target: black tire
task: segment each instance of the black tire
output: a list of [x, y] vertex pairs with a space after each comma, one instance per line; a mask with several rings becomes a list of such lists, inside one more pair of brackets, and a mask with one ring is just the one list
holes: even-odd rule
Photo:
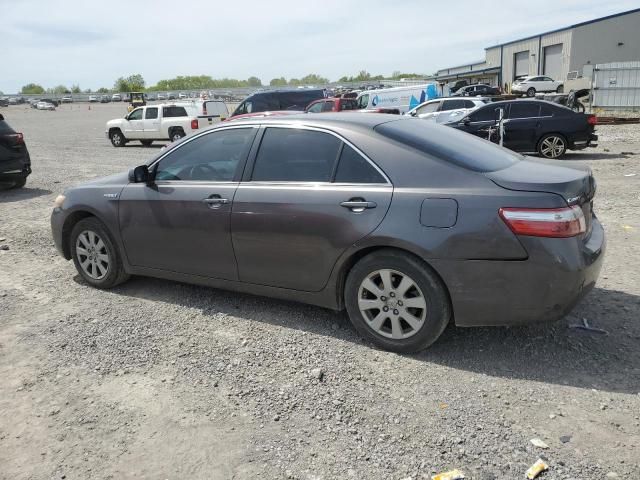
[[173, 128], [169, 133], [170, 141], [173, 142], [178, 141], [186, 135], [182, 128]]
[[[122, 262], [122, 258], [113, 238], [106, 227], [101, 221], [94, 217], [90, 217], [80, 220], [73, 228], [69, 240], [69, 248], [76, 268], [78, 272], [87, 283], [94, 287], [102, 289], [107, 289], [115, 286], [127, 280], [129, 276], [125, 271]], [[81, 262], [87, 261], [88, 257], [79, 253], [77, 248], [78, 242], [78, 237], [85, 234], [87, 232], [93, 232], [101, 240], [104, 247], [95, 253], [106, 254], [109, 260], [104, 275], [100, 278], [94, 278], [82, 267]], [[95, 265], [92, 271], [97, 272]]]
[[153, 141], [154, 140], [141, 140], [141, 144], [146, 147], [150, 147], [152, 145]]
[[[438, 277], [427, 264], [411, 255], [391, 249], [377, 251], [361, 259], [350, 271], [345, 282], [344, 298], [349, 317], [356, 330], [365, 338], [386, 350], [402, 353], [411, 353], [426, 349], [438, 339], [451, 319], [451, 309], [447, 290]], [[370, 313], [363, 313], [359, 306], [359, 299], [364, 298], [363, 282], [381, 270], [390, 270], [405, 276], [416, 285], [421, 296], [415, 295], [424, 301], [426, 309], [420, 327], [413, 329], [403, 320], [396, 320], [405, 327], [409, 327], [407, 338], [398, 339], [390, 338], [381, 333], [384, 329], [390, 330], [393, 322], [391, 318], [386, 318], [377, 332], [371, 324], [380, 316], [391, 316], [391, 310], [387, 313], [378, 312], [374, 319], [364, 317]], [[402, 298], [407, 304], [409, 298], [400, 292], [392, 301], [402, 305], [398, 300]], [[384, 306], [388, 309], [394, 309], [393, 313], [399, 314], [395, 309], [410, 310], [408, 306]], [[403, 276], [398, 276], [395, 281], [400, 282]], [[381, 295], [376, 301], [386, 298]], [[389, 330], [386, 335], [392, 335]], [[404, 315], [400, 310], [400, 316]]]
[[111, 142], [114, 147], [123, 147], [126, 143], [126, 139], [122, 133], [119, 129], [117, 129], [110, 132], [110, 138]]
[[536, 93], [536, 92], [535, 88], [531, 87], [526, 92], [527, 97], [534, 97]]
[[563, 93], [564, 91], [564, 89], [563, 85], [559, 85], [556, 90], [556, 93]]
[[537, 147], [538, 154], [544, 158], [555, 159], [561, 158], [566, 152], [568, 144], [566, 139], [563, 135], [554, 133], [544, 135], [538, 142]]
[[17, 189], [24, 187], [26, 183], [27, 179], [27, 177], [22, 177], [24, 178], [20, 178], [14, 181], [13, 184], [12, 188]]

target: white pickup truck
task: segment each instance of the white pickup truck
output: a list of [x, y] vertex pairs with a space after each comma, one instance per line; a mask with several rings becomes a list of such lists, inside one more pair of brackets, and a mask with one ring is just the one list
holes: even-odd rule
[[154, 141], [160, 141], [165, 140], [176, 141], [199, 128], [198, 113], [197, 106], [188, 104], [157, 104], [134, 109], [123, 118], [111, 120], [106, 124], [106, 135], [114, 147], [122, 147], [129, 141], [137, 140], [147, 147]]
[[133, 110], [122, 119], [115, 119], [107, 122], [106, 131], [107, 137], [115, 147], [124, 146], [128, 141], [137, 140], [147, 147], [154, 141], [160, 141], [165, 140], [176, 141], [197, 129], [205, 128], [228, 118], [229, 114], [226, 104], [218, 100], [199, 100], [188, 102], [179, 102], [168, 104], [147, 105]]

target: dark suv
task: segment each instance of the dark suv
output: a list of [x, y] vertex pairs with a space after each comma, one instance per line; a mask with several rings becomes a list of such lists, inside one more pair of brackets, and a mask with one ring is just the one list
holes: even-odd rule
[[500, 110], [502, 110], [504, 131], [503, 146], [512, 150], [525, 153], [536, 152], [541, 156], [555, 159], [563, 156], [568, 149], [577, 150], [597, 146], [598, 137], [594, 132], [597, 121], [596, 116], [576, 112], [555, 103], [537, 100], [515, 100], [494, 102], [479, 108], [468, 114], [459, 121], [447, 125], [495, 142], [499, 140], [499, 126]]
[[14, 188], [19, 188], [25, 185], [27, 176], [31, 173], [31, 165], [29, 153], [25, 144], [23, 134], [14, 131], [0, 113], [0, 183], [10, 183]]
[[277, 90], [258, 92], [251, 95], [244, 100], [236, 109], [230, 117], [234, 116], [266, 111], [294, 110], [303, 111], [312, 102], [326, 97], [326, 91], [323, 89], [289, 89], [287, 90]]

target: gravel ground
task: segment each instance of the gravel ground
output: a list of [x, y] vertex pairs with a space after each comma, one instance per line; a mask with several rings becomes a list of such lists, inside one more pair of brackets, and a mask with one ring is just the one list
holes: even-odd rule
[[[609, 244], [604, 269], [597, 287], [566, 319], [554, 324], [522, 328], [449, 329], [430, 350], [410, 357], [379, 351], [356, 336], [345, 315], [305, 305], [138, 277], [110, 291], [99, 291], [84, 285], [71, 264], [55, 254], [48, 223], [52, 200], [67, 187], [88, 179], [121, 171], [144, 161], [156, 150], [135, 145], [115, 150], [104, 137], [104, 121], [124, 114], [124, 105], [63, 105], [54, 113], [15, 107], [1, 109], [13, 127], [24, 132], [32, 156], [34, 172], [23, 191], [0, 191], [0, 244], [9, 248], [0, 252], [0, 477], [14, 479], [165, 478], [420, 479], [457, 467], [472, 479], [518, 479], [541, 456], [551, 467], [540, 479], [640, 479], [640, 281], [640, 220], [640, 125], [599, 127], [600, 148], [569, 154], [566, 162], [591, 164], [599, 184], [595, 208], [607, 231]], [[609, 333], [601, 334], [570, 328], [583, 318]], [[548, 448], [535, 447], [530, 441], [538, 437]]]

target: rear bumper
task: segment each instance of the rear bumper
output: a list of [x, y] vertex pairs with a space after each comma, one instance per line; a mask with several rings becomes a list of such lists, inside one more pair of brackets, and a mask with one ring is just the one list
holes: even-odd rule
[[572, 150], [580, 150], [589, 147], [598, 147], [598, 134], [589, 134], [588, 139], [576, 140], [570, 144], [569, 148]]
[[568, 314], [580, 300], [593, 288], [600, 273], [606, 245], [604, 231], [598, 220], [594, 217], [587, 241], [579, 237], [562, 239], [519, 237], [529, 254], [529, 259], [521, 261], [495, 261], [479, 260], [430, 262], [439, 273], [449, 288], [456, 326], [479, 326], [520, 325], [558, 320]]
[[9, 180], [19, 178], [25, 178], [32, 173], [31, 166], [30, 157], [28, 153], [14, 156], [13, 158], [6, 160], [0, 161], [0, 179]]

